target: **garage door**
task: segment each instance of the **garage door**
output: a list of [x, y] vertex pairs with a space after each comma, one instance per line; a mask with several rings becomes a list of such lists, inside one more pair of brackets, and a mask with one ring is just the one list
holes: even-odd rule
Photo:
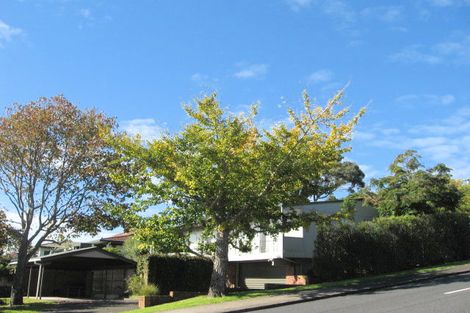
[[281, 284], [285, 284], [286, 280], [285, 278], [287, 269], [285, 265], [280, 265], [272, 266], [270, 262], [262, 262], [258, 263], [240, 263], [240, 284], [244, 287], [251, 289], [264, 289], [264, 285], [268, 283]]

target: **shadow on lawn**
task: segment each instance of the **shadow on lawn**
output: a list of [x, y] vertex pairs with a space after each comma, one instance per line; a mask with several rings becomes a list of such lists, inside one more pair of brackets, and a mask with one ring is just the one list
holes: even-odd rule
[[137, 304], [132, 302], [114, 301], [91, 301], [89, 302], [76, 302], [46, 303], [42, 303], [38, 302], [34, 303], [29, 303], [11, 308], [7, 306], [0, 306], [0, 312], [3, 312], [2, 309], [8, 312], [65, 312], [88, 313], [108, 312], [110, 313], [127, 311], [137, 308]]

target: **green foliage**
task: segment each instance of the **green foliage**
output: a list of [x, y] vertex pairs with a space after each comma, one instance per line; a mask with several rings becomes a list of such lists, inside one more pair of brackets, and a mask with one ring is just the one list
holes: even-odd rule
[[137, 264], [137, 273], [147, 281], [148, 273], [148, 263], [149, 253], [144, 244], [143, 244], [133, 236], [128, 238], [121, 247], [121, 255], [129, 259], [134, 260]]
[[320, 227], [316, 241], [313, 263], [314, 275], [321, 280], [333, 280], [385, 273], [451, 261], [466, 260], [470, 258], [470, 216], [453, 212], [442, 212], [434, 215], [383, 217], [372, 221], [357, 223], [341, 223]]
[[160, 291], [165, 294], [172, 290], [179, 291], [194, 291], [207, 292], [211, 275], [212, 267], [212, 263], [209, 259], [205, 258], [186, 256], [178, 256], [159, 255], [149, 257], [149, 282], [154, 283], [160, 287]]
[[334, 194], [339, 188], [347, 186], [346, 190], [350, 193], [356, 192], [358, 188], [366, 187], [363, 180], [365, 175], [357, 164], [349, 161], [343, 161], [333, 168], [316, 179], [305, 183], [304, 187], [302, 189], [302, 193], [306, 198], [306, 203], [310, 198], [314, 201], [318, 201], [322, 199], [335, 200]]
[[1, 256], [3, 248], [8, 242], [8, 234], [9, 226], [8, 226], [5, 212], [1, 209], [0, 210], [0, 256]]
[[459, 205], [457, 209], [457, 211], [465, 214], [470, 215], [470, 181], [468, 180], [455, 180], [454, 183], [462, 194], [462, 198]]
[[159, 290], [157, 286], [153, 284], [147, 284], [143, 278], [139, 275], [133, 275], [127, 280], [127, 284], [128, 288], [132, 295], [139, 296], [144, 296], [155, 295], [159, 293]]
[[414, 150], [409, 150], [399, 155], [389, 167], [391, 175], [378, 179], [372, 179], [371, 184], [375, 191], [366, 190], [363, 194], [369, 203], [377, 208], [381, 216], [396, 216], [408, 214], [429, 214], [441, 211], [455, 211], [459, 204], [462, 194], [452, 181], [452, 177], [450, 173], [450, 169], [443, 164], [439, 164], [431, 168], [425, 169], [419, 160], [419, 156]]
[[120, 255], [122, 255], [122, 249], [119, 247], [113, 246], [109, 244], [107, 246], [102, 249], [108, 252]]

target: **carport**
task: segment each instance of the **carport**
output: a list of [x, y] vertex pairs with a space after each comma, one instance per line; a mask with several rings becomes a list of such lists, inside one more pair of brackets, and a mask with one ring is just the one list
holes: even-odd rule
[[26, 295], [28, 296], [35, 295], [37, 299], [43, 296], [77, 298], [112, 299], [123, 298], [126, 288], [125, 280], [135, 271], [136, 265], [134, 261], [113, 253], [108, 252], [97, 247], [90, 247], [88, 248], [78, 249], [34, 258], [29, 261], [26, 286], [27, 286]]

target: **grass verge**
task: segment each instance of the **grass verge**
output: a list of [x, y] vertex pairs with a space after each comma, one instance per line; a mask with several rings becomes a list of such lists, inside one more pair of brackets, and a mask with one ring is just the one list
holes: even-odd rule
[[321, 283], [274, 290], [264, 290], [250, 291], [234, 292], [224, 297], [218, 298], [210, 298], [206, 296], [200, 296], [184, 300], [159, 305], [137, 310], [128, 311], [125, 313], [151, 313], [178, 309], [189, 308], [202, 305], [214, 304], [231, 301], [249, 299], [262, 296], [272, 296], [286, 294], [294, 292], [313, 290], [324, 288], [347, 287], [363, 284], [378, 282], [382, 282], [387, 280], [391, 280], [412, 275], [424, 274], [449, 269], [455, 266], [470, 264], [470, 260], [467, 261], [453, 262], [430, 267], [420, 268], [387, 274], [380, 275], [346, 280], [341, 281]]
[[51, 309], [57, 304], [52, 301], [42, 300], [38, 300], [24, 297], [24, 305], [15, 306], [12, 308], [9, 307], [9, 298], [0, 298], [0, 299], [7, 304], [0, 305], [0, 312], [5, 313], [35, 313], [50, 309]]

